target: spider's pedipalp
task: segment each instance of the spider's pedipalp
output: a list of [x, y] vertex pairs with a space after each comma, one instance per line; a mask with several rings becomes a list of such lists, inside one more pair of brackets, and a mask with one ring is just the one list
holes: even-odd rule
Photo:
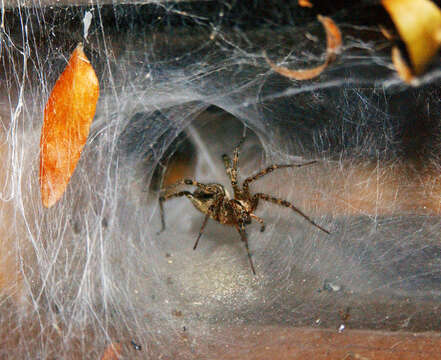
[[258, 193], [253, 196], [254, 201], [255, 200], [260, 199], [274, 203], [281, 206], [287, 207], [291, 209], [301, 216], [314, 226], [321, 230], [322, 231], [328, 234], [330, 234], [330, 232], [316, 223], [300, 210], [294, 206], [294, 205], [289, 202], [285, 200], [273, 197], [263, 193]]
[[171, 190], [179, 186], [184, 185], [194, 186], [204, 190], [207, 189], [207, 184], [204, 184], [196, 181], [192, 179], [181, 179], [181, 180], [166, 187], [162, 189], [161, 188], [161, 193], [166, 193]]

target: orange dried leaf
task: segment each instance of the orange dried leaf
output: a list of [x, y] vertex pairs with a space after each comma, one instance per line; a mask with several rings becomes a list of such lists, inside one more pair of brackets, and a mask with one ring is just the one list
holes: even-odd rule
[[427, 65], [438, 52], [441, 46], [441, 10], [432, 1], [426, 0], [382, 0], [382, 3], [390, 15], [401, 38], [405, 44], [412, 65], [413, 71], [416, 75], [421, 74]]
[[313, 6], [313, 4], [308, 0], [298, 0], [298, 5], [302, 7], [307, 7], [312, 8]]
[[110, 343], [104, 352], [102, 358], [101, 356], [101, 360], [116, 360], [121, 359], [122, 353], [122, 345], [119, 343]]
[[332, 19], [328, 17], [324, 16], [318, 15], [318, 20], [321, 22], [325, 29], [327, 37], [327, 51], [328, 55], [337, 53], [340, 49], [342, 44], [342, 38], [341, 31]]
[[341, 33], [337, 25], [328, 17], [318, 15], [318, 20], [321, 22], [325, 29], [327, 38], [327, 54], [325, 63], [319, 66], [309, 69], [304, 69], [292, 70], [285, 67], [279, 66], [274, 63], [264, 54], [267, 62], [275, 72], [291, 79], [300, 80], [307, 80], [312, 79], [320, 75], [325, 70], [327, 66], [335, 60], [335, 54], [339, 51], [342, 44], [342, 38]]
[[267, 62], [271, 67], [274, 71], [288, 78], [296, 80], [305, 80], [312, 79], [316, 77], [321, 74], [328, 64], [327, 62], [317, 67], [309, 69], [305, 69], [293, 70], [285, 67], [279, 66], [272, 62], [265, 54], [265, 58]]
[[57, 80], [46, 105], [44, 112], [44, 121], [41, 134], [40, 147], [40, 181], [42, 202], [45, 207], [51, 207], [61, 198], [75, 169], [88, 136], [92, 120], [94, 116], [99, 95], [99, 89], [98, 80], [94, 70], [83, 51], [83, 47], [80, 43], [73, 53], [64, 71]]

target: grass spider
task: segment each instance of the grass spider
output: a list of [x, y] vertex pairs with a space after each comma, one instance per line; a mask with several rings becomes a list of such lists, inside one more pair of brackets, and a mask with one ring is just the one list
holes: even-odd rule
[[[204, 184], [191, 179], [183, 179], [161, 190], [162, 194], [159, 199], [162, 227], [161, 232], [165, 229], [164, 209], [163, 205], [164, 201], [177, 197], [181, 197], [186, 196], [199, 211], [206, 215], [193, 248], [195, 250], [202, 235], [208, 219], [210, 218], [222, 224], [233, 226], [237, 229], [245, 246], [252, 272], [256, 274], [249, 248], [245, 225], [249, 225], [253, 219], [261, 225], [261, 232], [265, 231], [265, 225], [263, 219], [254, 214], [260, 200], [268, 201], [281, 206], [288, 207], [308, 221], [311, 224], [329, 235], [329, 231], [317, 224], [300, 210], [288, 201], [271, 196], [264, 193], [257, 193], [252, 195], [249, 190], [249, 185], [254, 181], [277, 169], [307, 166], [317, 162], [313, 161], [299, 164], [274, 164], [245, 179], [241, 188], [237, 182], [238, 172], [239, 150], [246, 137], [243, 137], [237, 146], [235, 147], [232, 161], [226, 153], [222, 157], [226, 171], [229, 176], [235, 197], [231, 198], [223, 185], [215, 183]], [[197, 187], [194, 192], [186, 191], [168, 192], [172, 189], [180, 185], [189, 185]]]

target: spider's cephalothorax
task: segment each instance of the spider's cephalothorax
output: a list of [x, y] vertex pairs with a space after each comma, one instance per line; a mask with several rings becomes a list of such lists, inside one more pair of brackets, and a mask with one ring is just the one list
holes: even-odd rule
[[[232, 162], [227, 155], [223, 155], [223, 159], [226, 171], [230, 179], [234, 194], [231, 199], [223, 186], [215, 183], [205, 184], [188, 179], [184, 179], [162, 190], [163, 195], [159, 198], [162, 226], [162, 231], [165, 227], [163, 202], [171, 198], [186, 196], [201, 213], [206, 214], [198, 236], [193, 248], [195, 250], [209, 217], [223, 224], [234, 226], [238, 231], [245, 245], [252, 271], [255, 275], [255, 271], [248, 245], [247, 236], [245, 230], [245, 225], [250, 224], [253, 219], [261, 224], [261, 231], [265, 230], [264, 220], [254, 214], [260, 200], [268, 201], [291, 209], [304, 218], [314, 226], [328, 234], [329, 231], [318, 225], [301, 211], [293, 205], [287, 201], [273, 197], [263, 193], [258, 193], [251, 195], [249, 191], [249, 184], [255, 180], [279, 168], [299, 167], [315, 163], [315, 161], [300, 164], [272, 165], [250, 177], [245, 180], [240, 188], [237, 181], [239, 149], [244, 140], [244, 137], [234, 151]], [[194, 192], [187, 191], [169, 192], [169, 190], [180, 185], [189, 185], [197, 187]]]

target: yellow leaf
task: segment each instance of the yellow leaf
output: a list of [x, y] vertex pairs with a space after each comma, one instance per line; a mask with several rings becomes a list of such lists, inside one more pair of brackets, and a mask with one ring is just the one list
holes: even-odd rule
[[437, 53], [441, 43], [441, 10], [432, 2], [428, 0], [382, 0], [382, 3], [390, 15], [394, 23], [401, 38], [404, 42], [415, 74], [418, 75], [422, 73], [426, 66]]

